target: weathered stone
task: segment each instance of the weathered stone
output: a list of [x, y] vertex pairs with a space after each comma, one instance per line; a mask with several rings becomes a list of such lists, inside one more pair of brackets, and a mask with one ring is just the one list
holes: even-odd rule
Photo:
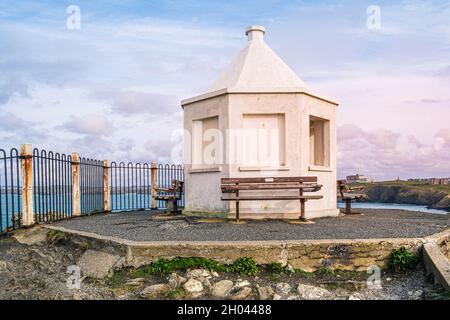
[[273, 295], [273, 300], [281, 300], [282, 298], [282, 296], [276, 293]]
[[283, 295], [288, 295], [290, 292], [292, 287], [287, 283], [278, 283], [277, 285], [276, 283], [276, 288], [279, 293]]
[[195, 279], [192, 278], [183, 284], [183, 286], [184, 290], [189, 294], [197, 294], [202, 292], [203, 290], [203, 286], [201, 282]]
[[5, 270], [7, 267], [7, 263], [4, 261], [0, 260], [0, 271]]
[[205, 277], [203, 278], [211, 277], [211, 273], [207, 270], [203, 269], [194, 269], [186, 272], [186, 277], [188, 278], [192, 278], [196, 279], [198, 278]]
[[187, 281], [187, 279], [181, 276], [176, 273], [173, 273], [169, 276], [168, 281], [169, 285], [174, 289], [175, 289], [180, 286]]
[[239, 281], [235, 284], [235, 288], [241, 288], [246, 286], [250, 286], [251, 285], [249, 281], [245, 280], [237, 280]]
[[213, 284], [212, 289], [212, 295], [216, 297], [224, 297], [228, 296], [228, 295], [234, 286], [234, 285], [233, 281], [229, 280], [222, 280]]
[[287, 264], [286, 268], [285, 270], [289, 273], [294, 273], [295, 271], [293, 267], [292, 268], [291, 264]]
[[147, 299], [153, 299], [164, 293], [168, 292], [172, 288], [167, 284], [155, 284], [145, 288], [140, 292], [140, 296]]
[[145, 280], [144, 278], [133, 278], [135, 279], [131, 279], [124, 284], [126, 285], [135, 286], [139, 286], [144, 284]]
[[252, 290], [250, 287], [243, 287], [240, 289], [234, 294], [231, 297], [232, 300], [243, 300], [245, 299], [251, 294]]
[[258, 293], [261, 300], [267, 300], [272, 299], [274, 294], [275, 294], [274, 290], [269, 286], [264, 286], [266, 287], [259, 287], [258, 289]]
[[287, 297], [286, 300], [299, 300], [300, 296], [299, 298], [299, 295], [291, 295]]
[[120, 256], [106, 253], [100, 251], [92, 250], [87, 250], [80, 259], [77, 264], [80, 268], [83, 275], [94, 278], [99, 279], [112, 275], [113, 270], [120, 260]]
[[348, 300], [361, 300], [359, 298], [353, 295], [350, 295], [348, 298]]
[[316, 300], [325, 298], [329, 296], [331, 296], [331, 292], [323, 288], [317, 287], [311, 285], [303, 284], [299, 284], [297, 288], [297, 292], [298, 292], [301, 298], [311, 300]]

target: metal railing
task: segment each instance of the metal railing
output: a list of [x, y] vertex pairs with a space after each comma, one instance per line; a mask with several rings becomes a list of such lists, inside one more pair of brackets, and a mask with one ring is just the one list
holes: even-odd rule
[[3, 149], [0, 149], [0, 233], [14, 229], [15, 229], [21, 226], [21, 180], [20, 159], [19, 150], [13, 148], [8, 152]]
[[130, 163], [126, 164], [122, 162], [118, 164], [115, 162], [111, 162], [110, 167], [110, 179], [111, 211], [120, 211], [135, 210], [148, 209], [152, 207], [151, 178], [151, 166], [147, 163], [142, 164], [138, 163]]
[[104, 204], [103, 181], [103, 169], [104, 171], [103, 161], [84, 158], [80, 158], [79, 166], [80, 172], [80, 200], [81, 214], [89, 214], [103, 212]]
[[[75, 152], [69, 155], [44, 150], [32, 149], [30, 145], [22, 145], [20, 150], [13, 148], [8, 152], [0, 148], [0, 233], [6, 232], [22, 226], [29, 226], [35, 223], [43, 223], [66, 219], [76, 216], [102, 212], [138, 210], [164, 208], [165, 201], [156, 200], [156, 187], [165, 188], [170, 188], [174, 179], [184, 181], [184, 169], [182, 165], [167, 165], [160, 164], [112, 162], [109, 167], [107, 161], [103, 161], [79, 157]], [[178, 202], [178, 207], [184, 207], [184, 192]]]
[[61, 154], [50, 151], [33, 149], [33, 200], [35, 223], [54, 221], [72, 217], [72, 160], [70, 155]]

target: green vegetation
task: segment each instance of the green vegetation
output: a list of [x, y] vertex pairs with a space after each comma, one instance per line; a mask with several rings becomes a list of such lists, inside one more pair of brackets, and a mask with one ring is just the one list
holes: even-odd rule
[[389, 266], [392, 270], [397, 271], [401, 271], [412, 270], [417, 266], [419, 262], [419, 258], [416, 256], [409, 250], [404, 247], [400, 247], [402, 248], [392, 250], [391, 254], [389, 258]]
[[167, 299], [172, 299], [170, 300], [177, 299], [182, 299], [186, 294], [186, 293], [183, 288], [177, 288], [177, 289], [170, 291], [164, 294]]
[[257, 264], [253, 259], [246, 257], [242, 257], [237, 260], [231, 265], [227, 268], [229, 272], [234, 272], [239, 274], [252, 276], [256, 275], [259, 271], [260, 270]]
[[145, 277], [151, 274], [165, 275], [169, 275], [176, 270], [185, 270], [195, 268], [203, 268], [211, 271], [224, 272], [228, 271], [226, 266], [214, 260], [210, 259], [196, 257], [192, 257], [184, 258], [179, 257], [174, 259], [170, 260], [164, 258], [157, 261], [146, 266], [140, 268], [133, 272], [135, 276]]
[[159, 275], [163, 276], [168, 275], [177, 270], [184, 270], [196, 268], [201, 268], [218, 272], [232, 272], [244, 275], [248, 275], [252, 276], [257, 274], [259, 272], [259, 268], [257, 264], [253, 259], [246, 257], [240, 258], [230, 265], [226, 265], [211, 259], [195, 257], [181, 258], [183, 257], [178, 257], [171, 260], [165, 259], [161, 259], [148, 265], [142, 267], [132, 272], [132, 275], [136, 277], [143, 277], [145, 278], [151, 275]]
[[283, 273], [285, 270], [281, 263], [277, 262], [273, 262], [273, 263], [266, 265], [266, 269], [270, 274], [275, 275]]
[[316, 275], [328, 276], [326, 275], [332, 276], [336, 273], [335, 272], [329, 268], [325, 267], [324, 267], [317, 269], [315, 272]]
[[301, 276], [302, 277], [308, 277], [312, 275], [313, 273], [305, 271], [302, 269], [294, 269], [294, 273], [297, 275]]
[[122, 272], [114, 272], [112, 276], [108, 281], [110, 286], [114, 288], [117, 288], [122, 286], [126, 283], [127, 279], [126, 274], [125, 274]]
[[68, 241], [68, 237], [67, 234], [61, 231], [55, 230], [51, 230], [47, 232], [47, 242], [52, 243], [64, 243]]

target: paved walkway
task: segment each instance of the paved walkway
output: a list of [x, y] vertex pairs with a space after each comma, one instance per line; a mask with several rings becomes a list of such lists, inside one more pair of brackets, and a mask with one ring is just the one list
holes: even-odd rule
[[450, 214], [444, 215], [397, 210], [382, 210], [360, 209], [365, 215], [358, 215], [319, 219], [313, 224], [291, 224], [285, 221], [270, 220], [260, 221], [248, 221], [244, 224], [237, 225], [229, 222], [204, 223], [192, 218], [184, 218], [169, 220], [155, 219], [161, 212], [141, 211], [81, 217], [55, 223], [53, 225], [81, 231], [90, 232], [106, 236], [111, 236], [138, 241], [233, 241], [256, 240], [298, 240], [321, 239], [355, 239], [424, 237], [441, 231], [450, 227]]

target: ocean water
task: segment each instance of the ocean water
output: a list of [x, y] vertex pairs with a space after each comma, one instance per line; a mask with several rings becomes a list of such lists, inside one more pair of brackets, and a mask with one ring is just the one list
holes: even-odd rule
[[[403, 210], [419, 212], [423, 212], [437, 214], [448, 214], [448, 212], [444, 210], [430, 209], [425, 206], [421, 205], [399, 204], [386, 203], [368, 202], [352, 202], [352, 208], [371, 209], [399, 209]], [[346, 207], [344, 202], [338, 202], [338, 207], [342, 208]]]

